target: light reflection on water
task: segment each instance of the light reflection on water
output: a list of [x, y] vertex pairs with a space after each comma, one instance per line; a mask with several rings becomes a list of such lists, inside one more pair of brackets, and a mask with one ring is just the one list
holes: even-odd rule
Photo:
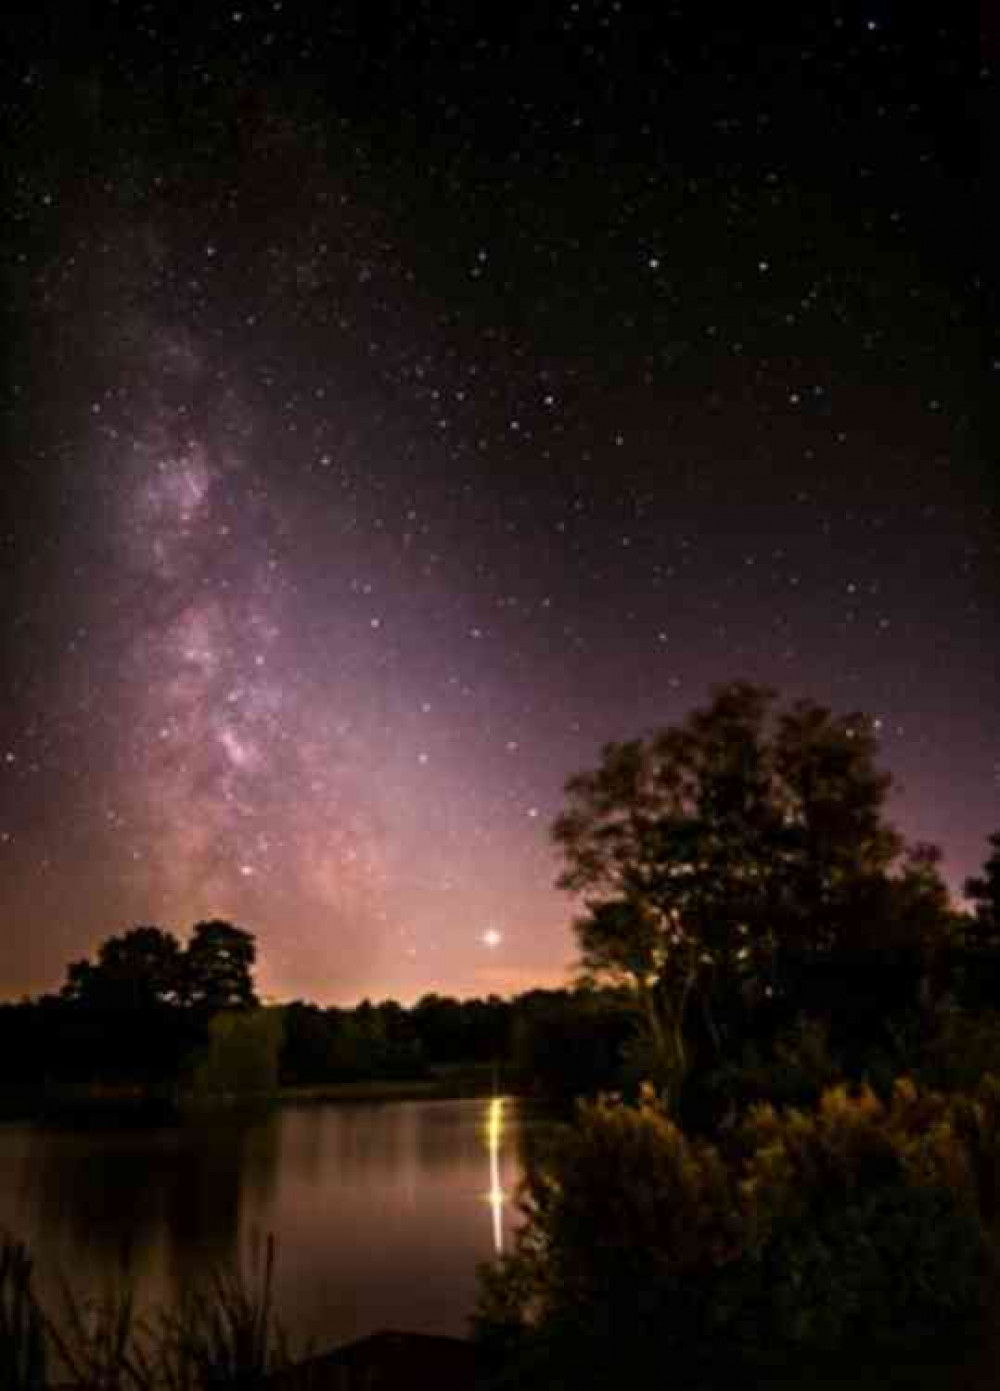
[[492, 1213], [494, 1253], [499, 1257], [503, 1251], [504, 1205], [506, 1198], [503, 1188], [501, 1174], [503, 1138], [504, 1097], [495, 1096], [488, 1103], [488, 1120], [487, 1131], [490, 1177], [490, 1188], [488, 1198]]
[[144, 1303], [168, 1302], [214, 1263], [232, 1261], [258, 1235], [273, 1231], [277, 1240], [276, 1294], [279, 1313], [293, 1341], [324, 1345], [387, 1327], [464, 1334], [475, 1300], [475, 1266], [500, 1253], [509, 1234], [507, 1200], [520, 1181], [527, 1122], [519, 1102], [497, 1097], [491, 1099], [289, 1106], [260, 1117], [214, 1116], [173, 1128], [64, 1132], [17, 1125], [0, 1126], [0, 1225], [31, 1242], [43, 1297], [53, 1302], [61, 1275], [81, 1292], [96, 1292], [127, 1258]]

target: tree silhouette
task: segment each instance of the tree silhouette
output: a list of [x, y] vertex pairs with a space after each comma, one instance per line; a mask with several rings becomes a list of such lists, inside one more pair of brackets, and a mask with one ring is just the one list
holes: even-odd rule
[[963, 891], [974, 905], [974, 911], [967, 935], [970, 946], [981, 948], [1000, 948], [1000, 831], [990, 834], [989, 841], [992, 851], [985, 862], [982, 875], [967, 879]]
[[249, 1008], [257, 1004], [252, 971], [257, 956], [253, 934], [222, 920], [211, 920], [196, 923], [184, 956], [184, 993], [186, 1002], [210, 1013], [225, 1009]]
[[585, 910], [575, 923], [584, 968], [597, 977], [632, 986], [665, 1078], [681, 1079], [688, 1066], [688, 1018], [693, 1000], [698, 1000], [705, 1030], [717, 1049], [722, 1045], [714, 1005], [728, 993], [768, 995], [780, 987], [782, 963], [791, 956], [826, 960], [866, 938], [876, 918], [883, 937], [914, 946], [939, 929], [946, 892], [936, 869], [936, 852], [924, 846], [911, 854], [900, 877], [889, 874], [903, 852], [902, 840], [883, 818], [890, 777], [875, 767], [877, 746], [870, 720], [858, 713], [838, 716], [812, 701], [800, 700], [776, 715], [774, 691], [744, 682], [717, 688], [709, 705], [690, 714], [683, 723], [628, 742], [605, 745], [599, 767], [571, 778], [566, 788], [568, 807], [552, 828], [565, 865], [557, 884], [582, 898]]
[[139, 1009], [179, 1003], [182, 995], [182, 950], [176, 938], [158, 927], [143, 924], [101, 943], [96, 963], [83, 960], [72, 963], [68, 968], [62, 994], [65, 999], [104, 1009]]

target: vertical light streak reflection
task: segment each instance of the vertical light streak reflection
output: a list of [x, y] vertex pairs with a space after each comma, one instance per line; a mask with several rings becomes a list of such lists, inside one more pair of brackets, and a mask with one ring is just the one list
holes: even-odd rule
[[493, 1236], [495, 1252], [498, 1256], [502, 1254], [503, 1246], [503, 1209], [505, 1198], [501, 1181], [501, 1151], [503, 1132], [503, 1097], [495, 1096], [489, 1102], [487, 1129], [490, 1173], [490, 1187], [488, 1198], [492, 1214]]

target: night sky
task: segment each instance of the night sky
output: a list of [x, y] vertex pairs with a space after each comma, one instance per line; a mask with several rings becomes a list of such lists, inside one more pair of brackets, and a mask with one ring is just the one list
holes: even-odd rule
[[397, 3], [71, 4], [42, 0], [5, 25], [13, 56], [3, 83], [4, 423], [0, 539], [0, 995], [56, 988], [68, 960], [137, 921], [185, 932], [198, 918], [226, 916], [257, 933], [264, 991], [325, 1001], [515, 990], [562, 980], [575, 950], [548, 834], [566, 776], [595, 762], [601, 742], [681, 719], [715, 684], [743, 677], [877, 718], [884, 763], [899, 780], [891, 815], [906, 837], [939, 843], [953, 888], [981, 865], [1000, 814], [997, 490], [979, 404], [1000, 382], [979, 337], [975, 255], [976, 38], [958, 6], [747, 6], [735, 25], [708, 5]]

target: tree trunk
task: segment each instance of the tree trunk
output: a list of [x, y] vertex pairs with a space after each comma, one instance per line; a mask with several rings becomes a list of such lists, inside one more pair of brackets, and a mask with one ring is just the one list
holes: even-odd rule
[[638, 981], [639, 1001], [650, 1036], [657, 1066], [660, 1076], [656, 1080], [670, 1108], [674, 1106], [688, 1069], [688, 1059], [684, 1025], [689, 1000], [696, 978], [696, 972], [690, 971], [685, 979], [674, 1007], [667, 1010], [664, 1018], [654, 992], [643, 978]]

